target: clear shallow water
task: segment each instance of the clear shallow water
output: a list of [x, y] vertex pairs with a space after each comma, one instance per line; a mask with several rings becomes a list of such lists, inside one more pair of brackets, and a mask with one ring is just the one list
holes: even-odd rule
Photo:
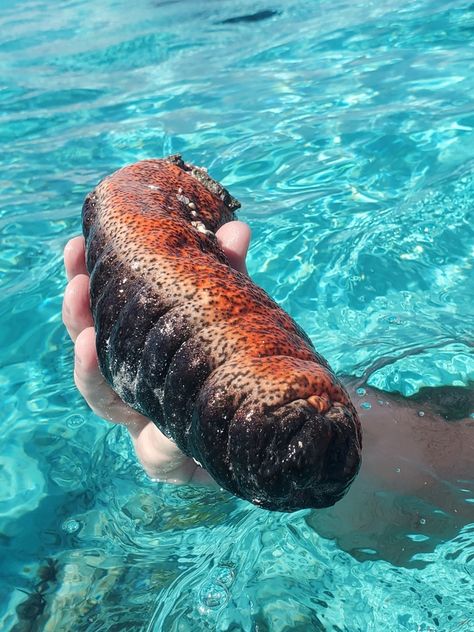
[[[472, 340], [474, 164], [474, 12], [469, 2], [216, 2], [165, 2], [137, 0], [132, 7], [123, 1], [67, 1], [52, 10], [50, 3], [4, 0], [0, 9], [0, 138], [3, 151], [0, 272], [1, 354], [0, 583], [0, 628], [10, 630], [17, 622], [15, 609], [38, 584], [38, 570], [50, 558], [57, 564], [56, 578], [47, 584], [47, 606], [41, 618], [23, 619], [24, 629], [129, 630], [461, 630], [473, 625], [472, 603], [474, 530], [466, 519], [442, 538], [431, 533], [431, 513], [419, 529], [398, 534], [382, 504], [376, 521], [382, 537], [362, 546], [328, 538], [312, 511], [289, 516], [267, 513], [221, 493], [152, 484], [144, 477], [121, 430], [108, 425], [90, 414], [72, 385], [72, 350], [59, 318], [63, 288], [62, 249], [68, 237], [79, 232], [82, 199], [101, 177], [127, 162], [180, 151], [190, 161], [207, 166], [243, 202], [240, 217], [251, 224], [254, 238], [249, 260], [250, 273], [302, 324], [338, 373], [368, 377], [372, 385], [410, 395], [424, 386], [467, 385], [473, 378]], [[392, 499], [400, 514], [427, 515], [417, 496]], [[453, 489], [460, 504], [472, 497], [472, 481]], [[237, 19], [262, 11], [258, 19]]]

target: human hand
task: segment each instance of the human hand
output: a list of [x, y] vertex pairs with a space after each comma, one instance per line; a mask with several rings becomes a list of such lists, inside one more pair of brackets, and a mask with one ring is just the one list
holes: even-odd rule
[[[76, 386], [95, 414], [113, 423], [125, 425], [130, 433], [137, 456], [144, 469], [151, 478], [172, 483], [213, 483], [212, 479], [207, 472], [179, 450], [175, 444], [162, 433], [152, 421], [125, 404], [107, 383], [99, 370], [94, 329], [89, 297], [89, 276], [86, 268], [84, 237], [78, 236], [69, 241], [64, 250], [64, 259], [68, 283], [65, 292], [62, 311], [63, 321], [74, 344], [75, 355], [74, 366], [74, 378]], [[232, 267], [247, 274], [245, 261], [250, 239], [250, 228], [241, 221], [234, 221], [226, 224], [217, 231], [216, 236]]]

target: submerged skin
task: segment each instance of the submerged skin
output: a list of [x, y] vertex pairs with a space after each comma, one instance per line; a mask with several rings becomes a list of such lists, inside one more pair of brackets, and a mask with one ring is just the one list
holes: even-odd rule
[[285, 511], [332, 505], [344, 495], [360, 467], [361, 437], [358, 416], [346, 391], [300, 328], [266, 293], [230, 265], [215, 236], [215, 231], [233, 219], [238, 203], [203, 173], [173, 156], [165, 160], [144, 161], [125, 168], [105, 179], [85, 201], [83, 217], [92, 310], [96, 329], [98, 358], [102, 373], [122, 400], [157, 424], [161, 431], [176, 443], [182, 452], [200, 462], [218, 484], [235, 494], [265, 508]]
[[[348, 377], [343, 380], [359, 411], [364, 437], [364, 458], [360, 472], [346, 497], [333, 507], [309, 513], [306, 520], [319, 534], [337, 540], [338, 545], [360, 560], [383, 559], [397, 565], [419, 566], [424, 564], [413, 556], [431, 551], [439, 544], [454, 537], [462, 527], [474, 521], [474, 419], [468, 416], [474, 411], [474, 392], [472, 387], [446, 386], [423, 388], [415, 395], [407, 398], [397, 393], [388, 393], [364, 384], [365, 395], [357, 396], [357, 389], [362, 385], [360, 380]], [[362, 405], [371, 405], [371, 409], [364, 409]]]

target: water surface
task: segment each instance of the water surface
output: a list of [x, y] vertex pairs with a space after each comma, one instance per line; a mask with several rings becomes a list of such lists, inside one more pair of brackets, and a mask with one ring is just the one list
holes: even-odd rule
[[[123, 431], [93, 416], [75, 390], [72, 378], [72, 348], [59, 318], [64, 282], [61, 251], [68, 238], [80, 231], [80, 210], [85, 194], [112, 170], [136, 160], [179, 152], [189, 161], [206, 166], [243, 204], [240, 215], [254, 230], [249, 272], [306, 330], [337, 372], [366, 377], [373, 386], [410, 395], [424, 386], [468, 385], [474, 374], [473, 319], [474, 11], [470, 2], [425, 0], [368, 2], [283, 0], [179, 1], [70, 0], [52, 5], [41, 0], [4, 0], [0, 8], [0, 137], [2, 152], [0, 231], [1, 392], [0, 545], [0, 627], [8, 631], [18, 624], [16, 609], [33, 592], [44, 591], [45, 609], [20, 607], [23, 629], [35, 630], [294, 631], [464, 630], [472, 627], [474, 524], [461, 524], [441, 537], [433, 535], [436, 507], [426, 508], [417, 497], [394, 500], [419, 526], [395, 538], [393, 525], [376, 515], [384, 545], [363, 550], [320, 535], [314, 511], [285, 515], [262, 511], [222, 493], [153, 484], [144, 477]], [[472, 480], [453, 487], [459, 503], [473, 503]], [[45, 587], [38, 576], [49, 558], [56, 569]]]

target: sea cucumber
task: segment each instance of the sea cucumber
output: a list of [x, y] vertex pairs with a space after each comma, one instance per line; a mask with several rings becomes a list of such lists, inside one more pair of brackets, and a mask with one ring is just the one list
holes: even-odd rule
[[191, 166], [178, 155], [163, 159], [147, 160], [125, 167], [105, 178], [86, 198], [83, 208], [83, 230], [86, 240], [86, 257], [90, 280], [91, 306], [96, 330], [99, 364], [104, 377], [125, 402], [151, 419], [187, 455], [197, 460], [224, 489], [261, 507], [281, 511], [330, 506], [343, 496], [359, 470], [361, 458], [361, 431], [358, 416], [344, 388], [302, 329], [260, 288], [245, 275], [231, 268], [214, 235], [219, 227], [234, 219], [239, 203], [202, 168]]

